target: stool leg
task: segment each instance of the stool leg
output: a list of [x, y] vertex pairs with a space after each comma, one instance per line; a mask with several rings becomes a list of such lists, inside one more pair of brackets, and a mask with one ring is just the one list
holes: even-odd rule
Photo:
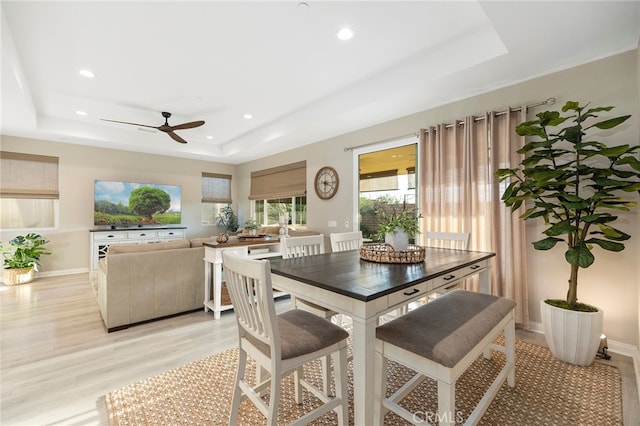
[[449, 383], [439, 380], [437, 384], [438, 388], [438, 418], [440, 426], [451, 426], [455, 425], [456, 416], [455, 409], [455, 380], [453, 383]]
[[507, 382], [510, 387], [515, 387], [515, 322], [513, 316], [507, 325], [506, 325], [504, 330], [505, 342], [506, 362], [510, 369], [507, 378]]
[[383, 426], [384, 417], [387, 411], [383, 405], [383, 401], [386, 397], [387, 387], [387, 372], [388, 360], [380, 353], [376, 351], [375, 360], [375, 371], [376, 373], [374, 381], [374, 396], [373, 419], [373, 425]]

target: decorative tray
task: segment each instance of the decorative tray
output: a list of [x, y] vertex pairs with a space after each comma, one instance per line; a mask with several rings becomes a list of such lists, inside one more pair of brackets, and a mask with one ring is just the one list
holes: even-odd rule
[[385, 243], [372, 243], [362, 245], [360, 249], [360, 258], [364, 260], [381, 263], [419, 263], [425, 260], [425, 247], [413, 245], [409, 245], [406, 250], [395, 250], [392, 245]]
[[240, 234], [239, 236], [238, 234], [238, 239], [256, 239], [263, 238], [267, 237], [267, 234], [257, 234], [253, 235], [249, 234]]

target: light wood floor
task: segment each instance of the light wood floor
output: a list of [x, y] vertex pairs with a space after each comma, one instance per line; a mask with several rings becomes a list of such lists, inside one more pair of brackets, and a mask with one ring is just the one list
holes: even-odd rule
[[[221, 320], [215, 321], [211, 313], [198, 312], [138, 326], [112, 333], [106, 333], [87, 273], [57, 277], [41, 278], [30, 284], [19, 286], [0, 286], [1, 390], [0, 425], [105, 425], [107, 420], [99, 399], [110, 391], [221, 351], [236, 345], [236, 324], [231, 312], [223, 314]], [[620, 367], [623, 377], [623, 398], [625, 425], [639, 425], [640, 412], [633, 368], [631, 359], [614, 354], [612, 362]], [[519, 331], [517, 337], [544, 345], [544, 339], [540, 335]], [[286, 299], [277, 302], [278, 311], [288, 309], [290, 302]]]

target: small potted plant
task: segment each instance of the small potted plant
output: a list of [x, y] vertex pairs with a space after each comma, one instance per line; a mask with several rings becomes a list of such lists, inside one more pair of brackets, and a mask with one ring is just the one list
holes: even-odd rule
[[24, 284], [33, 281], [35, 274], [39, 266], [39, 260], [42, 255], [50, 255], [51, 253], [44, 247], [49, 241], [40, 235], [34, 233], [30, 233], [25, 236], [18, 236], [10, 240], [8, 247], [0, 244], [0, 252], [2, 252], [4, 259], [4, 266], [2, 278], [3, 282], [8, 285]]
[[251, 235], [256, 235], [259, 228], [260, 228], [260, 224], [255, 220], [253, 219], [249, 219], [244, 222], [243, 229]]
[[400, 211], [394, 207], [390, 213], [381, 207], [377, 212], [382, 220], [378, 227], [378, 233], [385, 236], [385, 242], [393, 246], [397, 250], [407, 250], [410, 238], [414, 238], [419, 232], [419, 219], [422, 215], [414, 209], [407, 208], [404, 202]]
[[224, 228], [225, 234], [231, 233], [235, 233], [239, 227], [238, 218], [230, 206], [224, 206], [220, 211], [217, 217], [217, 226]]
[[[521, 123], [516, 129], [518, 135], [533, 137], [518, 153], [527, 155], [517, 168], [497, 170], [496, 175], [508, 184], [501, 200], [515, 212], [524, 202], [526, 209], [520, 217], [525, 220], [544, 219], [544, 238], [532, 244], [536, 250], [549, 250], [558, 245], [566, 245], [564, 256], [570, 270], [566, 299], [542, 300], [540, 304], [542, 321], [548, 345], [555, 356], [569, 364], [590, 365], [598, 349], [603, 319], [602, 309], [579, 302], [577, 293], [579, 269], [591, 266], [599, 249], [615, 252], [625, 249], [623, 242], [631, 236], [613, 226], [618, 218], [615, 211], [627, 211], [638, 204], [630, 198], [633, 192], [640, 192], [640, 161], [636, 158], [640, 145], [619, 144], [610, 146], [595, 139], [595, 135], [587, 135], [588, 131], [610, 130], [626, 121], [629, 115], [606, 119], [597, 119], [600, 113], [610, 111], [613, 107], [598, 107], [580, 106], [578, 102], [570, 101], [562, 107], [563, 116], [557, 111], [546, 111], [537, 114], [538, 119]], [[558, 127], [569, 120], [570, 124]]]

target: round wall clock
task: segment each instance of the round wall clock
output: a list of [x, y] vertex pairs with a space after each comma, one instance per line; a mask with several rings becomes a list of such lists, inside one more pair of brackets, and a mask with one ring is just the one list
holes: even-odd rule
[[339, 178], [335, 169], [326, 165], [325, 167], [320, 168], [316, 174], [314, 183], [315, 191], [319, 198], [324, 199], [331, 199], [337, 192], [339, 184]]

